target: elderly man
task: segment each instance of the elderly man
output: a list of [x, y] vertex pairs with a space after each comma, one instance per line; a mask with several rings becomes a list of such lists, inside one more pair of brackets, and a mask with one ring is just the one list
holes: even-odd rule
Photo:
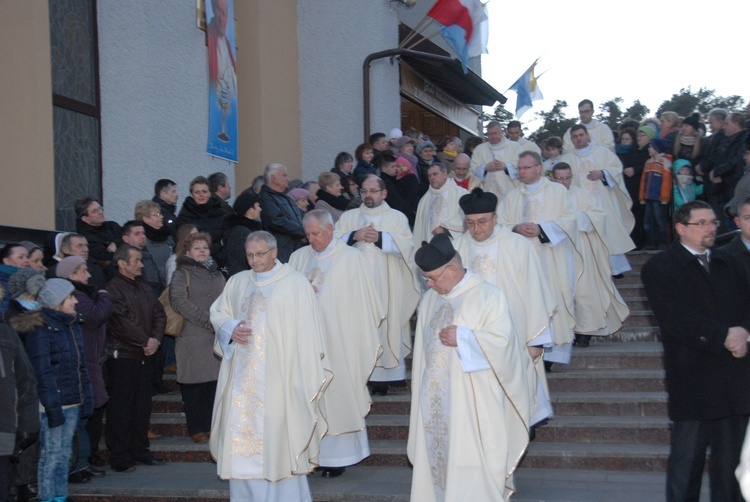
[[419, 301], [419, 293], [415, 288], [409, 268], [413, 248], [412, 235], [405, 216], [389, 206], [385, 200], [389, 194], [383, 181], [372, 174], [363, 183], [361, 192], [364, 203], [357, 209], [345, 212], [335, 225], [335, 237], [361, 251], [364, 256], [381, 304], [387, 309], [387, 317], [380, 327], [380, 340], [384, 352], [370, 378], [371, 387], [374, 394], [387, 395], [389, 385], [405, 386], [406, 372], [405, 358], [411, 351], [411, 333], [409, 321]]
[[674, 214], [675, 233], [680, 237], [667, 250], [656, 255], [643, 266], [641, 276], [649, 302], [659, 323], [664, 353], [669, 417], [672, 421], [670, 452], [667, 464], [667, 500], [699, 500], [707, 447], [710, 447], [709, 477], [712, 501], [742, 501], [734, 471], [740, 461], [740, 451], [750, 412], [750, 367], [746, 358], [750, 324], [750, 291], [741, 266], [721, 250], [713, 249], [718, 223], [710, 205], [701, 201], [691, 201], [680, 207]]
[[[69, 256], [80, 256], [86, 260], [91, 277], [88, 283], [98, 289], [103, 289], [106, 282], [106, 277], [104, 273], [89, 256], [89, 249], [87, 240], [84, 236], [74, 233], [67, 233], [61, 238], [60, 248], [62, 255], [62, 259]], [[56, 272], [57, 261], [49, 267], [45, 273], [45, 278], [52, 278], [57, 277]]]
[[276, 239], [269, 232], [257, 231], [248, 235], [245, 245], [248, 262], [252, 270], [240, 272], [230, 278], [223, 292], [210, 308], [210, 316], [216, 335], [214, 350], [222, 359], [213, 414], [210, 449], [217, 462], [218, 476], [230, 480], [230, 499], [237, 500], [312, 501], [306, 476], [317, 464], [321, 439], [328, 427], [320, 409], [320, 399], [332, 377], [322, 338], [322, 326], [314, 290], [307, 279], [291, 267], [278, 261]]
[[520, 121], [515, 120], [508, 123], [507, 128], [507, 136], [509, 140], [518, 144], [521, 151], [533, 151], [541, 155], [541, 150], [537, 144], [523, 137], [522, 125], [521, 125]]
[[518, 336], [528, 348], [530, 354], [535, 362], [536, 400], [530, 424], [538, 423], [552, 414], [542, 357], [543, 346], [553, 344], [552, 336], [549, 328], [552, 317], [556, 309], [555, 299], [533, 246], [524, 237], [512, 232], [509, 228], [497, 226], [497, 198], [494, 194], [477, 189], [460, 198], [459, 203], [465, 215], [468, 231], [455, 241], [455, 247], [468, 269], [502, 290], [506, 297]]
[[265, 182], [260, 191], [261, 221], [264, 227], [274, 235], [278, 244], [277, 252], [280, 261], [285, 264], [293, 252], [303, 246], [306, 241], [302, 220], [303, 215], [296, 203], [285, 194], [289, 183], [287, 168], [281, 164], [271, 163], [266, 166], [263, 174]]
[[632, 269], [624, 254], [636, 247], [629, 235], [635, 223], [634, 217], [631, 211], [632, 202], [622, 177], [622, 163], [616, 155], [606, 148], [592, 143], [586, 127], [580, 124], [572, 126], [570, 135], [575, 148], [562, 156], [559, 162], [565, 162], [570, 165], [573, 175], [572, 184], [589, 192], [607, 215], [607, 232], [606, 241], [609, 249], [612, 274], [617, 275]]
[[562, 185], [566, 188], [577, 214], [577, 220], [579, 247], [583, 263], [582, 273], [575, 291], [576, 346], [587, 347], [592, 335], [606, 336], [619, 330], [630, 312], [627, 306], [613, 283], [609, 259], [608, 242], [610, 225], [608, 217], [588, 192], [572, 185], [573, 176], [570, 166], [562, 161], [553, 168], [553, 181]]
[[482, 188], [483, 184], [482, 180], [478, 177], [470, 173], [471, 158], [466, 153], [460, 153], [455, 157], [453, 164], [453, 168], [450, 174], [451, 177], [456, 183], [460, 187], [470, 191], [476, 188]]
[[365, 419], [370, 410], [371, 400], [367, 388], [367, 381], [382, 351], [377, 327], [386, 316], [369, 273], [370, 264], [360, 252], [347, 246], [339, 239], [334, 239], [333, 222], [330, 213], [324, 210], [313, 210], [305, 215], [303, 223], [310, 245], [295, 251], [290, 258], [290, 266], [307, 277], [316, 293], [323, 325], [324, 342], [334, 377], [322, 400], [328, 421], [328, 431], [322, 442], [319, 460], [323, 477], [335, 477], [341, 475], [347, 466], [360, 462], [370, 454]]
[[[614, 136], [608, 125], [593, 119], [594, 106], [592, 100], [584, 99], [578, 104], [578, 108], [580, 120], [580, 125], [585, 126], [591, 136], [592, 143], [606, 148], [614, 153], [615, 149]], [[563, 147], [565, 152], [572, 151], [574, 144], [571, 137], [574, 128], [569, 128], [565, 133], [563, 139], [564, 142]]]
[[473, 174], [483, 180], [485, 190], [494, 193], [500, 201], [512, 190], [518, 186], [518, 173], [516, 167], [519, 156], [522, 151], [518, 144], [509, 140], [504, 137], [502, 126], [497, 122], [493, 121], [488, 124], [486, 129], [487, 141], [477, 146], [472, 153], [471, 162], [471, 170]]
[[113, 258], [114, 252], [121, 243], [121, 226], [113, 221], [106, 221], [103, 208], [97, 198], [88, 197], [76, 201], [74, 207], [77, 218], [76, 222], [77, 232], [87, 238], [91, 258], [106, 272]]
[[411, 498], [423, 502], [465, 500], [488, 501], [508, 500], [514, 491], [513, 474], [528, 444], [528, 432], [535, 382], [530, 378], [532, 362], [522, 340], [516, 335], [505, 295], [478, 275], [464, 269], [460, 256], [453, 248], [447, 235], [439, 234], [416, 252], [415, 259], [430, 287], [421, 300], [417, 325], [412, 373], [412, 400], [407, 455], [413, 466]]
[[109, 378], [109, 400], [106, 413], [106, 443], [110, 453], [110, 464], [115, 472], [133, 472], [135, 463], [150, 465], [163, 464], [167, 460], [155, 458], [150, 451], [147, 437], [151, 411], [151, 394], [156, 352], [161, 344], [166, 323], [166, 316], [157, 296], [146, 282], [141, 278], [143, 267], [141, 251], [130, 245], [124, 244], [116, 250], [113, 259], [118, 269], [115, 277], [107, 283], [106, 289], [114, 298], [114, 310], [108, 322], [108, 335], [114, 347], [114, 357], [107, 361]]
[[543, 168], [541, 158], [533, 152], [524, 152], [518, 160], [519, 177], [523, 185], [510, 193], [499, 205], [497, 211], [499, 224], [526, 238], [533, 246], [540, 260], [545, 275], [555, 296], [557, 311], [552, 320], [551, 329], [554, 345], [546, 346], [544, 361], [565, 363], [569, 362], [575, 324], [574, 312], [574, 290], [583, 265], [577, 247], [576, 214], [565, 188], [551, 182], [542, 176]]

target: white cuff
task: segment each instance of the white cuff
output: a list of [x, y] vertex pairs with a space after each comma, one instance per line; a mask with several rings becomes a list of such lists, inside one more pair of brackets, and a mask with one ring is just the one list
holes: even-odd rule
[[218, 340], [225, 359], [230, 360], [237, 344], [231, 343], [230, 344], [232, 333], [238, 324], [242, 321], [233, 319], [224, 323], [217, 334]]
[[508, 176], [512, 179], [518, 179], [518, 171], [517, 167], [513, 164], [508, 162], [506, 162], [506, 167]]
[[381, 249], [383, 253], [392, 254], [401, 254], [393, 239], [388, 232], [382, 231], [381, 233], [382, 247]]
[[538, 224], [543, 230], [550, 242], [549, 243], [551, 247], [555, 247], [566, 239], [567, 239], [567, 236], [560, 228], [556, 223], [550, 221]]
[[489, 364], [474, 335], [473, 331], [465, 327], [457, 326], [456, 340], [457, 344], [457, 349], [463, 372], [468, 373], [491, 369]]

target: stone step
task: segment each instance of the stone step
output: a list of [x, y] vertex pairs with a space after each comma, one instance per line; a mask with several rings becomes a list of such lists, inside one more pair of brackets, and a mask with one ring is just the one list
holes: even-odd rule
[[603, 337], [602, 341], [591, 339], [598, 342], [584, 348], [574, 346], [571, 361], [567, 369], [663, 369], [663, 351], [661, 343], [651, 342], [609, 343], [611, 337]]
[[591, 443], [595, 442], [625, 444], [669, 444], [670, 435], [669, 428], [670, 421], [666, 417], [610, 416], [556, 416], [549, 419], [548, 425], [536, 428], [536, 442], [564, 442]]
[[580, 370], [567, 368], [563, 365], [554, 365], [551, 373], [547, 373], [547, 380], [550, 391], [553, 395], [557, 392], [655, 392], [664, 390], [664, 371], [660, 369], [590, 369]]
[[640, 276], [640, 272], [630, 271], [624, 273], [622, 278], [617, 279], [613, 280], [618, 288], [622, 285], [638, 285], [642, 284]]
[[660, 332], [658, 326], [626, 326], [622, 328], [617, 332], [604, 337], [593, 337], [590, 343], [595, 344], [609, 342], [624, 342], [628, 343], [637, 342], [661, 342]]
[[654, 256], [660, 252], [656, 250], [644, 250], [642, 251], [632, 251], [627, 254], [627, 258], [631, 265], [642, 265]]
[[657, 326], [658, 322], [652, 311], [650, 309], [644, 310], [633, 310], [631, 309], [629, 317], [625, 321], [623, 325], [625, 327], [636, 327]]
[[551, 394], [550, 399], [556, 416], [636, 416], [667, 417], [667, 392], [556, 392]]
[[648, 299], [645, 295], [643, 296], [623, 297], [623, 299], [627, 305], [629, 309], [637, 311], [646, 310], [650, 310], [650, 305]]
[[[229, 483], [217, 478], [214, 464], [191, 464], [172, 463], [156, 467], [138, 467], [134, 473], [121, 474], [109, 471], [107, 475], [82, 485], [68, 485], [69, 492], [76, 502], [100, 502], [104, 500], [115, 502], [168, 502], [177, 501], [204, 502], [225, 501], [229, 499]], [[517, 470], [515, 476], [516, 492], [512, 498], [513, 502], [586, 502], [619, 501], [662, 502], [664, 498], [665, 475], [659, 472], [611, 471], [597, 470], [564, 470], [536, 469], [523, 466]], [[368, 467], [359, 465], [348, 468], [345, 474], [337, 478], [327, 479], [315, 475], [308, 477], [315, 502], [409, 502], [412, 471], [407, 467]], [[704, 474], [701, 501], [709, 501], [708, 477]]]
[[575, 442], [540, 442], [534, 441], [529, 448], [525, 457], [522, 461], [523, 468], [558, 469], [589, 470], [604, 471], [608, 470], [625, 471], [665, 472], [669, 449], [669, 445], [653, 444], [579, 443]]

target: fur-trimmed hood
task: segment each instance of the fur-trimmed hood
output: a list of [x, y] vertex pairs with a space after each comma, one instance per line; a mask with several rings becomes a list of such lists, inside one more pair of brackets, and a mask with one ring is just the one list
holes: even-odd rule
[[32, 311], [27, 311], [15, 316], [9, 320], [9, 325], [20, 334], [30, 333], [37, 328], [45, 325], [46, 323], [41, 314], [41, 310], [34, 310]]

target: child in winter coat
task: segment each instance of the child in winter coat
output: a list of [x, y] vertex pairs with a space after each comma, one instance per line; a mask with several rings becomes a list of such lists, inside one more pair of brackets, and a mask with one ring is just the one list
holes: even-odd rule
[[643, 228], [646, 236], [646, 245], [643, 249], [657, 249], [666, 247], [667, 241], [667, 221], [668, 205], [670, 201], [672, 192], [672, 166], [671, 157], [665, 153], [663, 144], [652, 141], [648, 148], [650, 157], [646, 162], [641, 179], [639, 198], [640, 203], [645, 205], [645, 211]]

